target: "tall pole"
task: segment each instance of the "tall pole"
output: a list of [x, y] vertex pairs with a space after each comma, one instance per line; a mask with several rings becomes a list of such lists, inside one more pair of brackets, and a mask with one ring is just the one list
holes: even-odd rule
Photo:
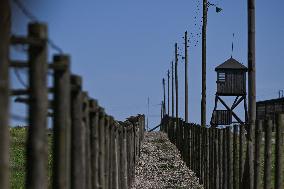
[[169, 69], [167, 73], [168, 81], [168, 99], [167, 97], [168, 103], [168, 110], [167, 108], [168, 112], [168, 117], [170, 113], [170, 104], [169, 106], [170, 102], [170, 73]]
[[165, 85], [165, 81], [164, 77], [162, 81], [163, 85], [163, 116], [165, 116], [166, 112], [166, 107], [165, 102], [166, 104], [166, 98]]
[[185, 42], [184, 41], [185, 49], [184, 47], [185, 53], [185, 122], [188, 122], [188, 39], [187, 32], [186, 30], [184, 38]]
[[0, 3], [0, 61], [0, 116], [0, 147], [1, 151], [0, 156], [0, 184], [1, 188], [5, 189], [9, 189], [9, 128], [8, 124], [9, 120], [9, 49], [10, 39], [11, 19], [10, 6], [8, 0], [2, 0]]
[[201, 109], [201, 126], [205, 127], [206, 125], [206, 37], [207, 19], [207, 12], [208, 8], [207, 4], [207, 0], [203, 0], [203, 17], [202, 34], [202, 92]]
[[149, 128], [149, 109], [150, 99], [148, 96], [147, 101], [147, 128], [146, 126], [148, 132]]
[[174, 116], [174, 71], [173, 60], [171, 63], [172, 78], [172, 119]]
[[249, 118], [248, 133], [247, 146], [247, 150], [246, 169], [247, 175], [244, 175], [244, 177], [243, 186], [247, 186], [250, 189], [254, 188], [253, 187], [253, 177], [254, 179], [253, 172], [253, 137], [253, 133], [255, 125], [256, 115], [256, 87], [255, 60], [255, 0], [249, 0], [247, 1], [248, 11], [248, 114]]
[[177, 68], [178, 64], [178, 54], [177, 43], [175, 43], [175, 81], [176, 97], [176, 117], [178, 120], [178, 72]]

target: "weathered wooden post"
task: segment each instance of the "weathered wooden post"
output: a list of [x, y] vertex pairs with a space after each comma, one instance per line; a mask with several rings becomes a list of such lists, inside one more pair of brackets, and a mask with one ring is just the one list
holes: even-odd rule
[[120, 174], [121, 188], [127, 188], [128, 184], [127, 179], [127, 171], [128, 167], [127, 160], [127, 128], [123, 125], [121, 125], [121, 131], [120, 148]]
[[47, 27], [45, 24], [37, 23], [31, 23], [28, 27], [28, 37], [38, 41], [40, 44], [30, 44], [29, 49], [29, 62], [29, 120], [29, 124], [27, 144], [27, 162], [26, 187], [31, 189], [36, 188], [47, 188], [47, 167], [48, 163], [47, 158], [48, 156], [47, 127], [48, 97], [47, 84]]
[[105, 152], [104, 156], [105, 160], [104, 164], [105, 168], [104, 166], [105, 172], [105, 185], [106, 189], [109, 189], [109, 171], [110, 173], [109, 166], [109, 161], [110, 163], [109, 156], [110, 158], [109, 154], [110, 150], [109, 148], [110, 140], [110, 118], [107, 114], [105, 117], [105, 124], [104, 126], [105, 140], [104, 142]]
[[98, 168], [99, 164], [98, 163], [99, 151], [99, 147], [98, 143], [99, 143], [98, 139], [99, 125], [99, 119], [98, 102], [95, 100], [91, 99], [89, 102], [90, 118], [90, 131], [91, 139], [90, 143], [91, 147], [91, 174], [92, 187], [95, 189], [97, 189], [99, 185], [98, 180], [99, 175], [98, 174]]
[[238, 125], [234, 125], [233, 128], [233, 189], [237, 189], [238, 183], [238, 169], [237, 154], [238, 148], [237, 139]]
[[254, 168], [254, 189], [257, 189], [261, 187], [260, 168], [260, 151], [262, 140], [262, 133], [261, 129], [263, 125], [263, 121], [262, 120], [258, 120], [255, 129], [255, 148], [254, 153], [255, 151]]
[[222, 140], [223, 148], [222, 146], [223, 152], [223, 160], [222, 164], [223, 162], [222, 168], [223, 166], [223, 179], [222, 177], [223, 183], [222, 188], [225, 189], [227, 189], [228, 183], [228, 178], [227, 180], [228, 175], [227, 164], [227, 143], [226, 130], [225, 128], [221, 130], [224, 132], [222, 132], [223, 136], [222, 135], [223, 142]]
[[210, 167], [209, 156], [209, 147], [210, 149], [209, 142], [209, 128], [204, 127], [205, 129], [205, 163], [204, 167], [205, 171], [205, 179], [204, 184], [205, 182], [205, 188], [209, 188], [210, 178], [209, 165]]
[[104, 189], [105, 187], [105, 161], [108, 161], [106, 160], [105, 159], [105, 114], [104, 109], [100, 107], [99, 110], [99, 179], [98, 177], [99, 183], [99, 187], [100, 189]]
[[76, 75], [72, 75], [71, 78], [72, 89], [71, 96], [71, 122], [72, 120], [71, 129], [72, 127], [71, 136], [72, 140], [71, 141], [71, 188], [74, 189], [79, 189], [83, 188], [84, 189], [86, 185], [86, 181], [85, 164], [85, 128], [82, 121], [83, 119], [83, 106], [82, 85], [82, 81], [81, 77]]
[[219, 184], [217, 188], [222, 188], [222, 180], [223, 176], [222, 173], [223, 175], [222, 169], [223, 171], [222, 167], [222, 163], [223, 159], [222, 160], [223, 155], [221, 154], [223, 154], [222, 143], [222, 129], [218, 129], [218, 162], [219, 178]]
[[115, 124], [113, 120], [112, 120], [114, 125], [113, 126], [113, 136], [114, 140], [113, 147], [111, 148], [113, 152], [112, 159], [112, 184], [111, 188], [116, 189], [120, 188], [119, 187], [119, 183], [118, 170], [118, 159], [119, 161], [118, 155], [119, 151], [118, 150], [118, 126], [116, 122]]
[[115, 149], [114, 142], [115, 138], [114, 133], [114, 118], [111, 116], [109, 116], [109, 167], [108, 165], [109, 172], [109, 176], [108, 180], [109, 188], [112, 188], [113, 184], [113, 164], [115, 160], [114, 153], [114, 147]]
[[54, 67], [55, 65], [54, 74], [54, 117], [53, 130], [54, 134], [53, 139], [54, 140], [53, 147], [53, 180], [53, 188], [57, 189], [61, 189], [70, 188], [70, 183], [71, 147], [71, 108], [70, 104], [71, 100], [71, 93], [70, 70], [70, 60], [68, 55], [56, 55], [53, 57]]
[[243, 159], [243, 150], [244, 142], [243, 142], [245, 137], [244, 136], [244, 125], [240, 125], [239, 128], [239, 189], [242, 189], [243, 188], [242, 185], [243, 172], [244, 168]]
[[214, 151], [213, 155], [214, 163], [214, 187], [212, 187], [216, 189], [219, 188], [219, 168], [218, 164], [219, 158], [219, 152], [218, 139], [218, 135], [219, 129], [214, 128]]
[[231, 149], [232, 151], [231, 145], [232, 147], [231, 142], [231, 129], [232, 128], [228, 127], [226, 129], [226, 138], [227, 142], [226, 140], [227, 148], [226, 146], [227, 154], [227, 178], [228, 188], [233, 188], [233, 184], [232, 180], [233, 182], [232, 176], [233, 176], [232, 172], [233, 174], [232, 167], [232, 153]]
[[92, 188], [91, 181], [91, 145], [90, 140], [91, 136], [90, 131], [90, 125], [89, 112], [90, 114], [89, 107], [89, 97], [87, 92], [83, 92], [83, 124], [85, 132], [85, 163], [86, 181], [86, 189], [90, 189]]
[[5, 189], [9, 188], [9, 132], [9, 124], [8, 126], [9, 118], [9, 52], [11, 21], [10, 5], [10, 1], [6, 0], [2, 0], [0, 3], [0, 61], [0, 116], [0, 148], [1, 152], [0, 157], [0, 184], [1, 188]]
[[278, 114], [277, 117], [276, 131], [275, 142], [275, 189], [279, 189], [283, 188], [283, 169], [282, 171], [283, 163], [283, 155], [282, 157], [283, 149], [283, 134], [284, 128], [283, 130], [284, 124], [284, 114]]
[[272, 135], [272, 120], [266, 120], [265, 123], [264, 127], [265, 131], [265, 147], [264, 152], [265, 156], [264, 161], [264, 173], [263, 177], [264, 181], [264, 189], [271, 189], [271, 153]]

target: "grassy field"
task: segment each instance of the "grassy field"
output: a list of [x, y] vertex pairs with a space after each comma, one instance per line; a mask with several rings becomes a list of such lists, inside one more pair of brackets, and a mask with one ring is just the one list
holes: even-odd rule
[[[11, 187], [13, 189], [20, 189], [24, 188], [25, 182], [25, 164], [26, 158], [25, 154], [26, 154], [25, 150], [26, 142], [27, 129], [25, 128], [11, 128], [10, 131], [11, 136], [10, 147], [10, 159], [11, 173], [10, 177]], [[49, 149], [48, 166], [48, 170], [49, 178], [51, 178], [52, 158], [52, 151], [51, 149], [52, 137], [50, 134], [48, 137], [49, 146], [48, 151]]]

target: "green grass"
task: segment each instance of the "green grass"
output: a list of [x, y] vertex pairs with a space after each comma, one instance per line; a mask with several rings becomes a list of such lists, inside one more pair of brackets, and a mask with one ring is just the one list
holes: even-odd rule
[[[11, 138], [10, 145], [10, 180], [11, 188], [14, 189], [20, 189], [24, 188], [25, 184], [26, 166], [26, 153], [25, 146], [26, 148], [27, 129], [25, 128], [11, 128], [10, 131]], [[49, 178], [51, 178], [52, 168], [52, 155], [51, 151], [52, 151], [51, 147], [52, 141], [52, 137], [50, 134], [48, 137], [48, 170]], [[51, 183], [50, 179], [48, 183]]]

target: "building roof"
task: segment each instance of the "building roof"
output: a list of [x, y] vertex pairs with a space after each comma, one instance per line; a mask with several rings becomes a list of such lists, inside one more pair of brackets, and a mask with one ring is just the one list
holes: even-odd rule
[[215, 68], [215, 71], [222, 70], [229, 70], [227, 69], [234, 70], [242, 70], [247, 71], [247, 67], [240, 63], [238, 61], [231, 57], [230, 59], [226, 60], [226, 61]]

